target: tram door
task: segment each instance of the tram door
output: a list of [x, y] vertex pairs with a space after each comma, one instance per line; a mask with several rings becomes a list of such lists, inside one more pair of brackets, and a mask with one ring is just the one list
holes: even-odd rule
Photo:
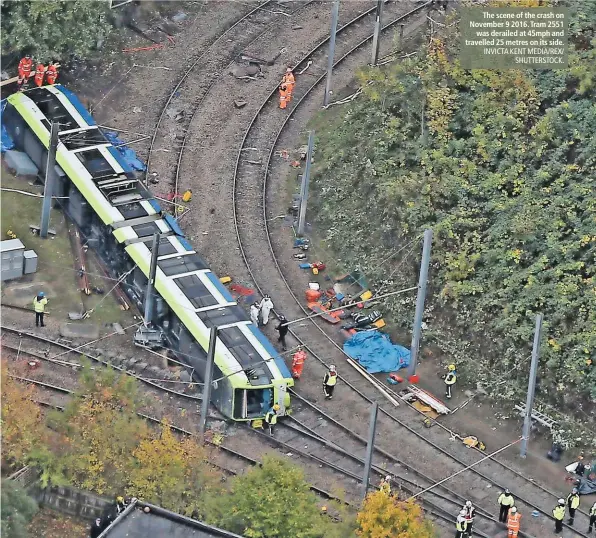
[[287, 385], [283, 382], [273, 382], [274, 390], [274, 400], [280, 407], [278, 415], [282, 416], [286, 414], [286, 407], [288, 399]]

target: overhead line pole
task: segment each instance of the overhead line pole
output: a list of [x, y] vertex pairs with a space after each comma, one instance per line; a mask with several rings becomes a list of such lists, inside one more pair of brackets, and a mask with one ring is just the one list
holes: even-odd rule
[[418, 291], [415, 314], [411, 347], [411, 354], [410, 363], [408, 369], [408, 378], [413, 381], [411, 378], [415, 375], [421, 336], [422, 317], [423, 317], [430, 260], [433, 230], [428, 228], [424, 233], [424, 237], [422, 257], [419, 276]]
[[144, 322], [146, 327], [150, 325], [152, 321], [154, 289], [154, 285], [156, 276], [158, 253], [159, 249], [160, 233], [155, 233], [153, 237], [151, 262], [150, 267], [150, 271], [148, 279], [145, 302]]
[[310, 177], [311, 165], [314, 148], [314, 130], [309, 131], [308, 146], [306, 157], [306, 163], [304, 173], [302, 177], [300, 197], [300, 208], [298, 228], [298, 235], [304, 235], [305, 229], [305, 224]]
[[377, 0], [376, 16], [374, 32], [372, 48], [372, 52], [371, 65], [376, 67], [378, 58], [380, 42], [379, 38], [382, 21], [382, 17], [384, 2], [384, 0]]
[[374, 450], [374, 441], [376, 433], [376, 427], [378, 412], [378, 403], [373, 402], [371, 410], [368, 439], [365, 461], [364, 473], [362, 483], [362, 500], [366, 497], [368, 490], [370, 472], [372, 467], [372, 461]]
[[202, 397], [201, 414], [199, 424], [199, 435], [202, 440], [205, 434], [207, 417], [210, 403], [213, 378], [213, 368], [214, 364], [216, 343], [218, 335], [218, 331], [217, 327], [211, 327], [210, 332], [210, 336], [205, 373]]
[[527, 454], [527, 447], [530, 433], [531, 423], [531, 418], [534, 399], [537, 371], [539, 356], [541, 334], [543, 318], [543, 314], [537, 314], [536, 321], [533, 346], [529, 380], [522, 436], [520, 451], [520, 457], [525, 458]]
[[327, 106], [329, 103], [329, 99], [331, 91], [332, 72], [333, 70], [335, 46], [339, 11], [339, 0], [335, 0], [333, 6], [330, 39], [329, 46], [327, 75], [323, 106]]
[[53, 122], [51, 125], [50, 142], [48, 150], [48, 154], [46, 164], [45, 178], [44, 195], [42, 205], [42, 210], [40, 226], [40, 237], [45, 239], [48, 235], [49, 222], [51, 209], [51, 203], [56, 175], [55, 167], [56, 165], [56, 156], [58, 143], [59, 127], [59, 123]]

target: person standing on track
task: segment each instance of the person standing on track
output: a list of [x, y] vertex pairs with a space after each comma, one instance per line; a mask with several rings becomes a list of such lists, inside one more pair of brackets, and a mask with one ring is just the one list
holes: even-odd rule
[[291, 68], [287, 66], [286, 72], [283, 77], [282, 84], [286, 84], [287, 94], [286, 98], [288, 103], [290, 103], [292, 99], [293, 91], [295, 84], [295, 78]]
[[34, 79], [35, 85], [40, 88], [43, 84], [46, 69], [44, 65], [42, 63], [38, 63], [36, 69]]
[[447, 369], [448, 369], [448, 373], [445, 375], [444, 380], [446, 387], [446, 397], [451, 400], [452, 394], [452, 388], [455, 383], [457, 379], [456, 372], [456, 368], [454, 364], [450, 364]]
[[580, 502], [580, 497], [577, 488], [573, 488], [572, 492], [567, 497], [567, 505], [569, 509], [569, 517], [568, 524], [573, 527], [574, 521], [575, 511], [579, 508]]
[[287, 107], [288, 101], [288, 92], [287, 85], [286, 83], [282, 83], [279, 87], [280, 103], [279, 107], [281, 108], [279, 109], [284, 109]]
[[26, 86], [32, 70], [32, 60], [30, 54], [26, 54], [25, 57], [20, 60], [18, 67], [18, 75], [17, 84], [18, 92], [22, 90], [24, 86]]
[[332, 399], [333, 394], [337, 381], [338, 376], [337, 375], [336, 368], [334, 365], [330, 365], [329, 370], [325, 375], [323, 382], [323, 391], [326, 399]]
[[557, 506], [553, 510], [553, 515], [555, 522], [555, 533], [562, 532], [563, 528], [563, 522], [565, 515], [565, 500], [561, 498], [558, 502]]
[[259, 311], [260, 313], [259, 303], [255, 302], [251, 305], [250, 310], [250, 317], [253, 324], [258, 327], [259, 323]]
[[511, 494], [509, 489], [505, 489], [504, 493], [501, 493], [498, 499], [498, 502], [500, 506], [499, 522], [506, 523], [508, 515], [509, 510], [514, 504], [514, 498]]
[[38, 293], [38, 295], [34, 298], [33, 303], [34, 309], [36, 316], [36, 326], [37, 328], [41, 323], [41, 327], [44, 327], [44, 319], [45, 307], [49, 300], [45, 297], [45, 293], [43, 291]]
[[277, 423], [278, 416], [277, 412], [280, 408], [279, 404], [275, 404], [267, 413], [265, 416], [265, 422], [268, 426], [270, 435], [273, 436], [275, 427]]
[[276, 329], [279, 333], [278, 342], [281, 342], [283, 351], [287, 351], [286, 336], [289, 330], [288, 323], [287, 319], [283, 315], [279, 315], [279, 323]]
[[273, 303], [269, 295], [265, 294], [260, 304], [260, 308], [262, 321], [263, 325], [267, 325], [269, 320], [269, 316], [271, 311], [274, 307]]
[[465, 513], [466, 525], [466, 536], [472, 536], [472, 529], [474, 521], [476, 509], [473, 506], [472, 502], [468, 500], [464, 506], [463, 509]]
[[508, 538], [517, 538], [520, 529], [520, 525], [521, 515], [517, 512], [517, 508], [514, 506], [510, 509], [507, 521]]
[[379, 490], [389, 496], [391, 493], [391, 476], [387, 475], [381, 482], [379, 486]]
[[46, 73], [46, 82], [48, 85], [52, 85], [56, 83], [56, 80], [58, 75], [56, 62], [52, 61], [50, 61], [47, 69], [45, 75]]
[[589, 517], [590, 517], [589, 521], [589, 525], [588, 534], [592, 533], [593, 529], [593, 528], [596, 524], [596, 503], [595, 501], [589, 512]]
[[456, 520], [456, 533], [455, 538], [464, 538], [467, 530], [466, 526], [465, 511], [466, 510], [461, 510]]

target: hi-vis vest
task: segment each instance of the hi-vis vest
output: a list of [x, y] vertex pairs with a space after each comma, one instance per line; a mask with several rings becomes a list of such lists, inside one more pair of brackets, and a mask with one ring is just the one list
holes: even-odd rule
[[388, 481], [383, 480], [380, 485], [379, 487], [380, 491], [388, 495], [391, 493], [391, 487]]
[[327, 373], [327, 378], [325, 382], [326, 385], [329, 386], [335, 386], [337, 382], [337, 374], [332, 375], [330, 372], [328, 375]]
[[445, 380], [445, 384], [450, 385], [451, 385], [455, 384], [456, 380], [456, 376], [454, 372], [450, 372], [446, 375]]
[[514, 505], [514, 499], [512, 495], [507, 495], [503, 493], [499, 496], [498, 500], [499, 504], [504, 506], [508, 506], [510, 507]]
[[34, 309], [36, 313], [43, 313], [45, 310], [45, 305], [46, 305], [48, 301], [45, 297], [40, 300], [42, 301], [37, 301], [37, 297], [35, 297], [33, 303]]
[[596, 516], [596, 502], [595, 502], [591, 509], [589, 513], [590, 516]]
[[565, 507], [563, 506], [556, 506], [553, 510], [553, 515], [554, 519], [561, 521], [564, 519], [565, 513]]
[[466, 530], [467, 526], [465, 519], [460, 519], [458, 516], [458, 518], [456, 521], [456, 530], [459, 532], [463, 532]]
[[520, 525], [521, 514], [517, 513], [513, 514], [510, 514], [507, 521], [507, 526], [509, 530], [519, 531]]
[[266, 414], [265, 419], [266, 424], [275, 425], [277, 422], [277, 417], [278, 417], [277, 413], [273, 412], [274, 411], [270, 411]]
[[567, 502], [569, 506], [573, 509], [577, 509], [579, 507], [580, 503], [580, 499], [579, 495], [575, 494], [570, 494], [567, 498]]

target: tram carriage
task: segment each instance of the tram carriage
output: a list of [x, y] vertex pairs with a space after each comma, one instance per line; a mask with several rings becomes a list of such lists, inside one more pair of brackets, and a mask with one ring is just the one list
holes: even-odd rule
[[60, 84], [33, 89], [8, 97], [2, 120], [16, 147], [28, 154], [44, 175], [52, 122], [60, 124], [54, 196], [63, 197], [60, 204], [85, 234], [88, 243], [104, 261], [112, 277], [119, 278], [131, 271], [122, 282], [122, 287], [139, 308], [143, 308], [150, 265], [153, 236], [157, 231], [161, 234], [155, 286], [158, 296], [154, 303], [153, 323], [163, 331], [166, 346], [174, 351], [179, 359], [191, 368], [193, 376], [203, 380], [211, 326], [219, 329], [216, 347], [212, 401], [225, 416], [238, 422], [263, 417], [273, 403], [279, 403], [282, 415], [290, 404], [288, 388], [293, 385], [293, 379], [283, 359], [238, 304], [185, 238], [176, 221], [164, 212], [152, 195], [105, 136], [75, 95]]

